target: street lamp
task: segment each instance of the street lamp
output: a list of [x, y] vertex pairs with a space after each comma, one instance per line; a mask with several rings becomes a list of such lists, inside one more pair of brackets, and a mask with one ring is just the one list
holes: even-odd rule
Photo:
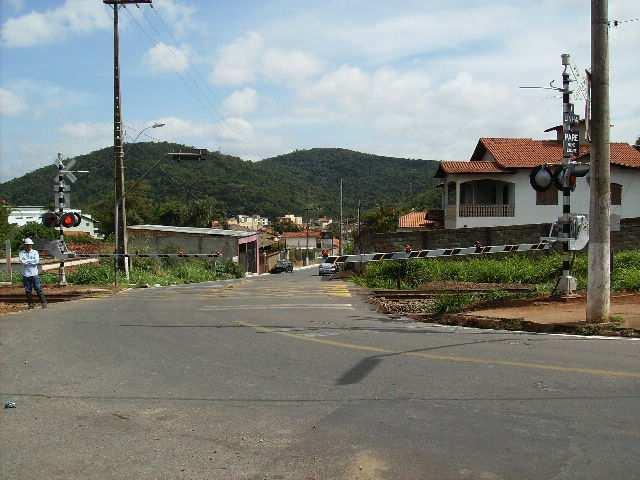
[[[118, 189], [116, 189], [116, 198], [114, 216], [115, 235], [116, 245], [116, 253], [123, 256], [117, 258], [116, 264], [120, 264], [124, 269], [127, 280], [129, 279], [129, 270], [128, 257], [126, 257], [127, 249], [127, 240], [125, 206], [125, 200], [126, 196], [124, 180], [124, 170], [122, 174], [120, 187], [121, 195], [118, 197]], [[142, 129], [137, 135], [132, 143], [135, 143], [142, 133], [149, 129], [162, 127], [166, 124], [157, 122]], [[142, 176], [144, 177], [151, 170], [149, 170]], [[140, 183], [140, 179], [134, 188]], [[116, 285], [117, 283], [117, 274], [116, 276]]]
[[139, 132], [131, 143], [135, 143], [142, 134], [143, 133], [147, 130], [154, 128], [160, 128], [165, 126], [167, 124], [157, 122], [144, 128]]

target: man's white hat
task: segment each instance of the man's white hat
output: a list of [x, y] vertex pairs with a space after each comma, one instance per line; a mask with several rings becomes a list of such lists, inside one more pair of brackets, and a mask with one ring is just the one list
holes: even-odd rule
[[30, 238], [25, 238], [23, 242], [24, 245], [33, 245], [34, 243], [32, 239]]

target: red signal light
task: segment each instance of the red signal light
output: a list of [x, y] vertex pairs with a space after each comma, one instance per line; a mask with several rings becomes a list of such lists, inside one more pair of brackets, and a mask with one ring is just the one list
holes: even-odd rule
[[77, 227], [80, 223], [80, 216], [75, 213], [71, 212], [66, 212], [68, 213], [63, 214], [60, 219], [60, 223], [64, 228], [68, 228]]

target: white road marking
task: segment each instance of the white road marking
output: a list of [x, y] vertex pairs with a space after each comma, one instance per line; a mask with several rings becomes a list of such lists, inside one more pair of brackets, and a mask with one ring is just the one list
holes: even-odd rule
[[200, 310], [213, 310], [217, 311], [228, 310], [259, 310], [282, 309], [322, 309], [345, 310], [349, 310], [353, 309], [352, 304], [324, 304], [278, 304], [256, 305], [210, 305], [201, 307]]

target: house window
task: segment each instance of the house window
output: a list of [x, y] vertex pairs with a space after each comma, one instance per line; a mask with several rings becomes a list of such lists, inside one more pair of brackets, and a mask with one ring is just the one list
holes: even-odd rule
[[456, 183], [454, 182], [449, 182], [447, 185], [447, 197], [448, 199], [447, 204], [450, 206], [455, 206], [456, 204]]
[[543, 192], [536, 191], [536, 205], [558, 205], [558, 190], [553, 184], [550, 188]]
[[622, 184], [612, 183], [610, 185], [611, 205], [621, 205], [622, 203]]

